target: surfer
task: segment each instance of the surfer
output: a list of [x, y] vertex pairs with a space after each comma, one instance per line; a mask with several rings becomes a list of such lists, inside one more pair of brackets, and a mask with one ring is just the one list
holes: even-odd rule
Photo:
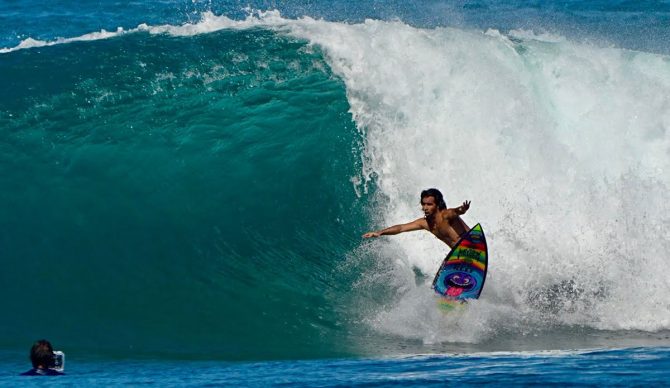
[[460, 206], [456, 208], [447, 208], [441, 192], [434, 188], [421, 191], [420, 200], [421, 208], [424, 213], [424, 217], [408, 223], [395, 225], [384, 229], [363, 234], [362, 238], [369, 238], [378, 237], [384, 235], [394, 235], [405, 232], [420, 230], [426, 230], [430, 232], [446, 244], [451, 248], [457, 243], [460, 237], [470, 229], [460, 217], [462, 215], [466, 213], [470, 205], [470, 201], [466, 201]]

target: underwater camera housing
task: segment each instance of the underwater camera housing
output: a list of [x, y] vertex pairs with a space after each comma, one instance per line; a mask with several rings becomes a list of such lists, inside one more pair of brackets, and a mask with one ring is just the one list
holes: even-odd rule
[[50, 368], [60, 372], [63, 372], [65, 363], [65, 356], [64, 352], [60, 351], [54, 351], [53, 362], [53, 366], [54, 367]]

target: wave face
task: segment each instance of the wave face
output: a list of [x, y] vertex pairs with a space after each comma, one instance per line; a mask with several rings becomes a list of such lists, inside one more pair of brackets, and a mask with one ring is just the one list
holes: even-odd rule
[[289, 346], [296, 357], [322, 353], [318, 338], [336, 330], [338, 303], [322, 291], [340, 288], [330, 267], [359, 243], [349, 234], [363, 222], [359, 200], [350, 181], [358, 164], [354, 150], [360, 140], [349, 114], [343, 83], [332, 76], [319, 51], [294, 39], [258, 30], [228, 31], [185, 38], [141, 34], [115, 39], [14, 52], [3, 57], [0, 73], [8, 94], [2, 101], [2, 205], [3, 287], [10, 298], [3, 298], [2, 342], [12, 344], [38, 333], [75, 346], [92, 346], [111, 353], [133, 348], [141, 352], [202, 353], [202, 349], [220, 349], [209, 355], [229, 358], [282, 355]]
[[[475, 349], [574, 348], [588, 342], [599, 345], [614, 337], [633, 343], [639, 336], [660, 339], [670, 330], [670, 279], [664, 272], [670, 241], [664, 234], [670, 224], [667, 191], [670, 180], [670, 59], [665, 55], [586, 43], [558, 34], [519, 29], [510, 30], [412, 26], [402, 21], [367, 20], [356, 23], [285, 17], [273, 10], [235, 19], [205, 11], [197, 21], [179, 24], [152, 24], [61, 39], [26, 40], [0, 54], [0, 82], [8, 91], [0, 101], [2, 205], [4, 270], [0, 278], [9, 296], [2, 301], [1, 346], [19, 348], [39, 333], [75, 349], [112, 355], [149, 354], [160, 357], [291, 358]], [[447, 248], [426, 234], [417, 233], [361, 242], [358, 236], [366, 230], [419, 218], [418, 192], [428, 186], [442, 189], [450, 206], [473, 200], [465, 222], [483, 224], [492, 257], [483, 295], [460, 314], [446, 316], [437, 309], [429, 284]]]

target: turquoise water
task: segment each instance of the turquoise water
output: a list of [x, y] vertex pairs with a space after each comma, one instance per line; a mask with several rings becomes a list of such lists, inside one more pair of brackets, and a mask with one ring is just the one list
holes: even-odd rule
[[[259, 362], [250, 363], [150, 361], [82, 361], [73, 366], [69, 374], [48, 379], [51, 385], [90, 385], [120, 386], [150, 384], [189, 386], [218, 385], [251, 386], [311, 386], [315, 387], [346, 386], [440, 386], [449, 385], [470, 386], [488, 384], [511, 386], [544, 384], [578, 386], [620, 386], [667, 385], [667, 370], [670, 365], [670, 353], [667, 348], [619, 349], [551, 352], [429, 355], [419, 355], [378, 359], [348, 359]], [[3, 373], [0, 377], [0, 383], [33, 385], [44, 382], [45, 377], [25, 377], [21, 380]]]
[[[13, 98], [3, 104], [3, 185], [14, 189], [2, 192], [6, 268], [2, 281], [12, 298], [3, 302], [3, 310], [13, 312], [2, 324], [9, 346], [23, 334], [45, 330], [39, 322], [48, 317], [47, 337], [62, 336], [74, 346], [91, 342], [88, 333], [114, 350], [118, 344], [162, 338], [147, 348], [180, 352], [220, 344], [223, 357], [252, 357], [260, 346], [266, 355], [279, 354], [290, 344], [276, 332], [294, 332], [302, 340], [289, 342], [297, 354], [318, 354], [311, 341], [327, 332], [337, 332], [335, 312], [339, 307], [318, 289], [338, 289], [338, 275], [329, 271], [332, 261], [342, 257], [359, 242], [350, 229], [362, 230], [361, 203], [349, 181], [356, 168], [355, 150], [360, 140], [349, 117], [343, 83], [331, 75], [318, 50], [306, 50], [305, 43], [261, 31], [223, 32], [192, 38], [133, 36], [88, 44], [48, 47], [49, 54], [28, 50], [12, 53], [2, 64], [3, 81]], [[41, 307], [37, 312], [31, 302], [37, 294]], [[105, 321], [103, 333], [94, 328]], [[120, 323], [130, 318], [132, 328]]]
[[[597, 369], [583, 384], [604, 384], [620, 372], [611, 365], [650, 358], [649, 370], [667, 365], [670, 330], [670, 282], [665, 270], [670, 243], [664, 232], [670, 222], [667, 194], [669, 181], [670, 11], [667, 2], [425, 2], [292, 2], [288, 4], [158, 1], [121, 3], [1, 3], [0, 8], [0, 252], [1, 259], [0, 346], [4, 369], [19, 372], [27, 367], [25, 352], [37, 338], [47, 338], [68, 355], [68, 382], [89, 385], [89, 370], [109, 370], [104, 383], [138, 383], [144, 366], [169, 370], [164, 384], [187, 380], [194, 370], [214, 368], [202, 379], [262, 386], [284, 374], [306, 385], [390, 384], [406, 379], [418, 385], [440, 381], [491, 382], [503, 375], [507, 383], [567, 382], [553, 377], [581, 361]], [[437, 309], [429, 283], [447, 247], [420, 232], [365, 242], [359, 237], [367, 230], [419, 218], [418, 192], [430, 186], [442, 189], [450, 206], [470, 198], [473, 204], [464, 221], [483, 224], [491, 252], [489, 275], [482, 296], [460, 313], [446, 316]], [[534, 359], [528, 375], [514, 368], [516, 360]], [[356, 371], [364, 377], [352, 380], [344, 375]], [[454, 356], [464, 365], [450, 370]], [[602, 354], [618, 361], [600, 364]], [[650, 384], [664, 376], [648, 373]], [[382, 372], [362, 373], [378, 364]], [[477, 370], [482, 363], [501, 369]], [[267, 371], [256, 379], [249, 370]]]

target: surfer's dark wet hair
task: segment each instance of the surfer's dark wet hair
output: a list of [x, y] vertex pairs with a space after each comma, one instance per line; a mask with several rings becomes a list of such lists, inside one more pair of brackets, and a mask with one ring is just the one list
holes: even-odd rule
[[43, 367], [48, 368], [52, 368], [54, 365], [54, 354], [52, 346], [49, 341], [42, 339], [34, 343], [31, 349], [30, 356], [31, 362], [34, 368]]
[[430, 196], [434, 197], [438, 206], [438, 209], [442, 210], [447, 208], [445, 207], [447, 207], [442, 194], [439, 190], [434, 188], [430, 188], [430, 189], [423, 190], [420, 197], [422, 202], [425, 197], [429, 197]]

